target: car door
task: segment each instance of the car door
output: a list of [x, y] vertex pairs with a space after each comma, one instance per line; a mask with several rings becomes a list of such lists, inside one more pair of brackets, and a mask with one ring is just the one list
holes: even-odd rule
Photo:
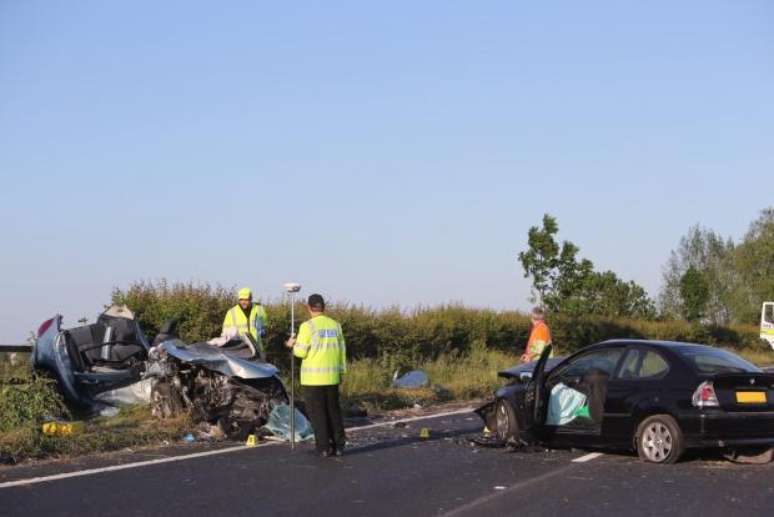
[[543, 391], [545, 383], [545, 370], [552, 349], [549, 344], [543, 350], [537, 362], [531, 372], [529, 383], [525, 386], [523, 403], [516, 410], [518, 414], [519, 427], [522, 439], [529, 441], [539, 440], [541, 435], [543, 419]]
[[601, 435], [604, 418], [604, 408], [607, 395], [607, 384], [615, 372], [625, 352], [625, 346], [610, 346], [579, 354], [548, 375], [544, 384], [545, 413], [543, 417], [545, 438], [555, 444], [562, 445], [589, 446], [598, 444]]
[[642, 405], [656, 402], [662, 389], [662, 382], [670, 369], [668, 360], [657, 350], [641, 346], [633, 346], [628, 348], [619, 368], [608, 383], [602, 431], [603, 440], [610, 445], [630, 445], [636, 424], [636, 412], [645, 409]]

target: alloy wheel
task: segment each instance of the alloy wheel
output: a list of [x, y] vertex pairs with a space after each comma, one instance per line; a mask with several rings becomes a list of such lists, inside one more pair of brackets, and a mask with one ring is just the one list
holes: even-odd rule
[[673, 436], [669, 429], [664, 423], [656, 421], [647, 426], [644, 431], [641, 440], [642, 449], [645, 455], [648, 460], [657, 463], [664, 462], [669, 456], [673, 448]]

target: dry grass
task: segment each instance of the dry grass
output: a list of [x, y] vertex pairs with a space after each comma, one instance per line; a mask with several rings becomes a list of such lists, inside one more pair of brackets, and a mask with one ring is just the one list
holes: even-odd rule
[[0, 455], [9, 456], [18, 461], [30, 458], [57, 457], [115, 450], [127, 447], [156, 444], [177, 439], [191, 428], [186, 417], [164, 420], [155, 419], [151, 414], [149, 407], [139, 406], [124, 408], [115, 417], [100, 417], [77, 423], [75, 432], [68, 436], [49, 436], [42, 433], [42, 423], [54, 419], [67, 419], [71, 417], [57, 393], [52, 381], [34, 376], [25, 357], [20, 358], [19, 364], [11, 366], [5, 358], [0, 357]]
[[118, 415], [113, 417], [100, 417], [84, 422], [78, 422], [72, 435], [66, 436], [48, 436], [41, 433], [41, 424], [32, 422], [0, 434], [0, 451], [13, 457], [17, 462], [30, 458], [63, 457], [118, 450], [129, 447], [160, 444], [166, 441], [176, 441], [191, 428], [186, 417], [160, 420], [152, 416], [149, 407], [136, 406], [122, 409]]
[[495, 350], [488, 350], [482, 342], [471, 344], [471, 351], [466, 354], [448, 353], [434, 360], [427, 360], [415, 365], [415, 368], [424, 370], [430, 378], [431, 386], [427, 388], [409, 390], [392, 388], [392, 369], [384, 366], [390, 361], [383, 359], [361, 359], [351, 363], [341, 389], [345, 404], [360, 405], [371, 411], [405, 408], [418, 404], [425, 406], [429, 404], [454, 400], [467, 400], [490, 396], [493, 390], [501, 384], [497, 377], [497, 372], [518, 363], [518, 356]]

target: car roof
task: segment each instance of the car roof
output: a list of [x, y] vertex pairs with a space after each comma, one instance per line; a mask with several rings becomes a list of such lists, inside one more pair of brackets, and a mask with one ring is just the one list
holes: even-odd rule
[[713, 347], [704, 344], [684, 342], [641, 339], [634, 339], [627, 338], [623, 339], [610, 339], [591, 346], [597, 347], [597, 346], [601, 347], [611, 345], [620, 345], [624, 346], [633, 345], [646, 345], [651, 347], [672, 350], [703, 349], [713, 349]]

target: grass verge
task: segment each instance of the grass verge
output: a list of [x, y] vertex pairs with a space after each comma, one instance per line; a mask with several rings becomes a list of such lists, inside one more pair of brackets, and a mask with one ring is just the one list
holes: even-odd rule
[[518, 355], [495, 350], [487, 349], [483, 343], [479, 342], [472, 344], [469, 354], [461, 354], [452, 352], [442, 355], [436, 359], [421, 361], [413, 367], [424, 370], [428, 375], [431, 385], [425, 388], [408, 390], [392, 388], [392, 375], [395, 369], [389, 358], [356, 360], [349, 365], [342, 388], [342, 396], [344, 405], [363, 407], [371, 413], [387, 410], [406, 408], [418, 404], [424, 406], [436, 403], [472, 399], [491, 396], [493, 390], [502, 383], [497, 377], [497, 372], [518, 363]]
[[148, 406], [123, 407], [115, 417], [100, 417], [76, 423], [74, 432], [68, 436], [47, 435], [42, 432], [42, 423], [54, 420], [69, 420], [72, 416], [63, 403], [52, 380], [32, 375], [26, 356], [18, 357], [17, 364], [12, 364], [0, 354], [0, 460], [5, 463], [37, 458], [73, 456], [96, 452], [105, 452], [130, 447], [158, 444], [168, 441], [177, 440], [192, 428], [187, 417], [160, 420], [153, 417]]

